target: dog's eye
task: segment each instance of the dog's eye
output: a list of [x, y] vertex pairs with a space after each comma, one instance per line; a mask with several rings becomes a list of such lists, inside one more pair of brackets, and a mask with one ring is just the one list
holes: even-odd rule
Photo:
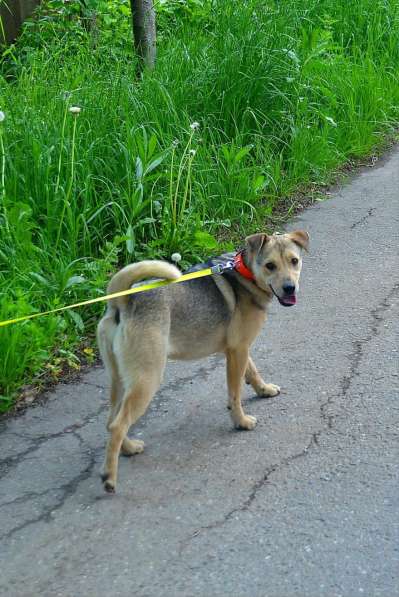
[[299, 261], [297, 257], [296, 259], [295, 257], [291, 259], [291, 261], [292, 265], [296, 266], [297, 265]]
[[267, 262], [269, 263], [266, 263], [265, 267], [270, 271], [274, 271], [276, 269], [276, 265], [272, 262]]

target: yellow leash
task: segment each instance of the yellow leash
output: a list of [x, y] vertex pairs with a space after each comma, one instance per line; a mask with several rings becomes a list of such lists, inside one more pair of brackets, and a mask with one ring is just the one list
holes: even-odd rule
[[226, 269], [231, 269], [230, 264], [226, 267], [219, 264], [210, 268], [184, 274], [177, 279], [171, 280], [161, 280], [156, 282], [145, 284], [122, 291], [107, 295], [104, 295], [96, 298], [83, 301], [66, 306], [60, 307], [46, 311], [6, 320], [0, 322], [0, 327], [4, 327], [12, 324], [63, 311], [112, 299], [128, 295], [146, 291], [172, 284], [178, 283], [193, 279], [216, 274], [220, 274]]

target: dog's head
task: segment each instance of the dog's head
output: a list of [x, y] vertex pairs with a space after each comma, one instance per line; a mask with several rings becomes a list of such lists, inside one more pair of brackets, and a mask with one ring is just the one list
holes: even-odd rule
[[307, 232], [299, 230], [285, 234], [269, 236], [263, 233], [255, 234], [246, 238], [246, 245], [244, 253], [245, 263], [253, 274], [257, 286], [266, 291], [270, 289], [284, 307], [296, 304], [296, 293], [299, 287], [299, 281], [302, 264], [302, 250], [308, 251], [309, 237]]

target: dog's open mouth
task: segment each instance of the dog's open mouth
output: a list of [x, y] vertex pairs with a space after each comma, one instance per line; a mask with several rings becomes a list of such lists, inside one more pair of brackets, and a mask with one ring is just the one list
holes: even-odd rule
[[273, 285], [269, 285], [273, 293], [278, 300], [281, 305], [287, 307], [292, 306], [296, 304], [296, 297], [295, 293], [287, 295], [281, 297], [277, 294], [272, 286]]
[[283, 297], [280, 297], [277, 295], [278, 300], [281, 305], [287, 307], [292, 306], [296, 304], [296, 295], [294, 294]]

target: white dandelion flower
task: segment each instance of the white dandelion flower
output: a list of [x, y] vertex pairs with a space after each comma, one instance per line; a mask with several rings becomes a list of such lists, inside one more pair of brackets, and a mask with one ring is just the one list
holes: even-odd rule
[[176, 263], [180, 262], [182, 258], [180, 254], [178, 253], [173, 253], [171, 257], [171, 260]]
[[72, 114], [77, 115], [81, 112], [81, 108], [77, 106], [72, 106], [69, 108], [69, 112]]

